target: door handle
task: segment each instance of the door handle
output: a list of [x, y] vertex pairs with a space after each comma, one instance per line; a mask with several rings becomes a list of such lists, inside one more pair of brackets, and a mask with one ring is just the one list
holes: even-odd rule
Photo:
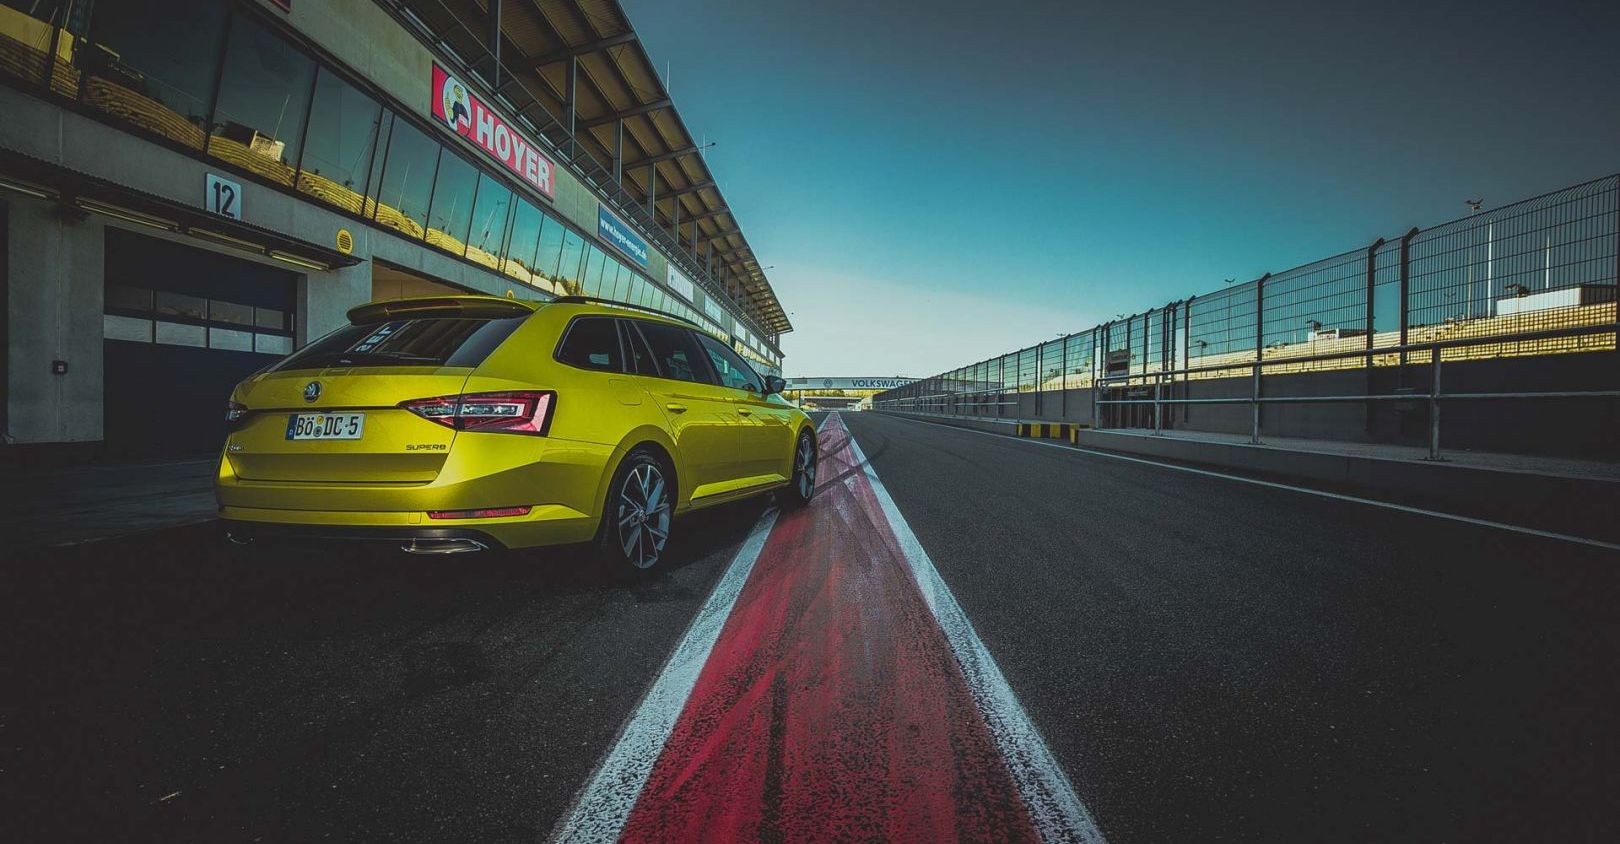
[[666, 410], [676, 413], [682, 413], [688, 409], [685, 405], [677, 403], [667, 403], [665, 406]]
[[752, 414], [752, 410], [748, 408], [739, 408], [738, 413], [743, 416], [748, 416]]

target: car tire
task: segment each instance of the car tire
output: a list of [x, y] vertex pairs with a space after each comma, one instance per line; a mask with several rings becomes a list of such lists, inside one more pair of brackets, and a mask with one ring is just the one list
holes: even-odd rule
[[780, 498], [785, 509], [794, 509], [807, 505], [815, 493], [818, 456], [818, 450], [815, 438], [809, 430], [805, 430], [799, 436], [794, 453], [790, 482]]
[[610, 483], [595, 546], [596, 554], [617, 576], [635, 576], [654, 570], [669, 549], [668, 540], [673, 519], [675, 487], [667, 465], [648, 449], [634, 449], [622, 460]]

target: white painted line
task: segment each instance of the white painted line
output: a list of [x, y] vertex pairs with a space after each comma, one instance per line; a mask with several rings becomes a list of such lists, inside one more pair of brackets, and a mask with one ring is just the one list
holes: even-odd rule
[[699, 611], [617, 740], [580, 793], [574, 805], [552, 833], [552, 842], [616, 842], [660, 755], [714, 645], [776, 522], [778, 510], [772, 507], [761, 516]]
[[962, 670], [968, 686], [1043, 841], [1101, 844], [1105, 839], [989, 653], [857, 443], [845, 425], [853, 458], [862, 467], [892, 528], [921, 593], [938, 622]]
[[1583, 537], [1421, 508], [1389, 502], [1247, 477], [1124, 455], [1077, 446], [1046, 442], [1034, 439], [1016, 438], [992, 432], [954, 426], [928, 420], [897, 418], [934, 425], [954, 430], [999, 438], [1007, 442], [1056, 448], [1072, 453], [1080, 453], [1234, 481], [1259, 486], [1301, 493], [1329, 499], [1355, 503], [1543, 538], [1600, 548], [1608, 550], [1620, 551], [1620, 544]]

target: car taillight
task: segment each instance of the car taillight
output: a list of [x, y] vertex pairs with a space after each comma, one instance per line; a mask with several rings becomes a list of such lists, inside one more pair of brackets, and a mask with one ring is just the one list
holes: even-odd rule
[[228, 429], [234, 429], [239, 426], [249, 413], [248, 408], [243, 404], [232, 401], [228, 401], [225, 419]]
[[543, 435], [547, 433], [557, 395], [550, 391], [511, 391], [479, 393], [427, 398], [402, 402], [400, 406], [430, 421], [461, 431], [487, 431]]

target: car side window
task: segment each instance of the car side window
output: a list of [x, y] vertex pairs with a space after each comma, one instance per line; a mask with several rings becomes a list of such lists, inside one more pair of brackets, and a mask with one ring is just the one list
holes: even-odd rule
[[622, 358], [618, 332], [614, 319], [607, 317], [581, 317], [575, 319], [569, 326], [556, 354], [558, 361], [580, 368], [613, 371], [623, 371]]
[[706, 334], [696, 334], [723, 386], [755, 393], [762, 392], [760, 378], [737, 354], [716, 339]]
[[659, 377], [660, 373], [652, 352], [642, 334], [631, 320], [618, 320], [628, 365], [626, 370], [632, 373], [655, 377]]
[[662, 377], [677, 380], [701, 383], [713, 383], [706, 364], [702, 359], [703, 354], [689, 332], [671, 325], [639, 320], [635, 320], [652, 353]]

